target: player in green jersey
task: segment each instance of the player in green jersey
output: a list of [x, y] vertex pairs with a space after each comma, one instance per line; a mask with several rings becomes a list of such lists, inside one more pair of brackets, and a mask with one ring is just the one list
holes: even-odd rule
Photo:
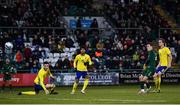
[[9, 85], [10, 91], [12, 89], [11, 78], [12, 74], [14, 74], [16, 72], [12, 64], [11, 63], [9, 58], [6, 58], [5, 63], [3, 65], [2, 71], [1, 71], [3, 75], [3, 81], [2, 90], [6, 89], [5, 88], [5, 86]]
[[[144, 93], [148, 92], [151, 87], [148, 80], [152, 75], [153, 77], [153, 75], [155, 71], [155, 67], [156, 63], [155, 64], [156, 60], [156, 54], [154, 50], [153, 52], [153, 48], [151, 44], [149, 43], [146, 45], [148, 53], [148, 57], [143, 67], [144, 70], [143, 71], [142, 75], [139, 76], [140, 86], [141, 90], [139, 91], [139, 95], [140, 93]], [[147, 87], [147, 89], [145, 92], [144, 85], [145, 83]]]

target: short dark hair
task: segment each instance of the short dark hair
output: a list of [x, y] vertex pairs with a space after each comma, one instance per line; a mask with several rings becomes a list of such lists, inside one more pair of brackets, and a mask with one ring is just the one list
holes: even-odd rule
[[164, 42], [164, 46], [166, 46], [166, 42], [165, 39], [161, 38], [158, 39], [162, 41], [163, 44]]
[[48, 64], [50, 63], [46, 61], [42, 64]]
[[146, 45], [150, 44], [148, 45], [152, 46], [152, 42], [147, 42]]
[[158, 39], [160, 40], [165, 44], [166, 43], [165, 40], [166, 39], [160, 38]]

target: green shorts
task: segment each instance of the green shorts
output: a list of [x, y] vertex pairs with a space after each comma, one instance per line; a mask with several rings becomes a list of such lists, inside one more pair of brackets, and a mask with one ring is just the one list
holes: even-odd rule
[[7, 74], [4, 74], [4, 79], [2, 80], [7, 81], [11, 80], [11, 75]]
[[142, 75], [148, 77], [148, 78], [152, 76], [153, 76], [155, 68], [147, 68], [147, 69], [143, 71]]

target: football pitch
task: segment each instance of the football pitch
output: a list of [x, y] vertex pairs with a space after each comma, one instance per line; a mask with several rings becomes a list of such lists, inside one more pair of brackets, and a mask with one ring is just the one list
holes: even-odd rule
[[32, 96], [22, 95], [18, 95], [16, 94], [20, 91], [29, 91], [33, 89], [29, 87], [23, 88], [15, 88], [11, 93], [7, 91], [1, 92], [0, 95], [0, 104], [132, 104], [130, 103], [137, 104], [180, 104], [180, 85], [162, 85], [161, 88], [161, 93], [150, 93], [146, 94], [138, 95], [139, 86], [137, 85], [122, 85], [117, 86], [89, 86], [86, 94], [81, 94], [80, 91], [81, 87], [77, 90], [76, 94], [72, 95], [70, 94], [71, 90], [71, 87], [57, 87], [56, 91], [60, 94], [54, 95], [46, 95], [42, 93], [38, 95]]

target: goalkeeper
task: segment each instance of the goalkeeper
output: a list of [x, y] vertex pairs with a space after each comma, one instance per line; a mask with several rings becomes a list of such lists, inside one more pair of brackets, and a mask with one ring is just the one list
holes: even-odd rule
[[[149, 91], [151, 87], [148, 80], [152, 75], [153, 77], [153, 75], [155, 71], [156, 59], [156, 54], [154, 50], [153, 52], [153, 48], [151, 44], [149, 43], [146, 45], [148, 53], [148, 57], [143, 67], [144, 71], [143, 71], [142, 75], [139, 76], [140, 85], [141, 91], [140, 89], [139, 94], [148, 92]], [[144, 85], [145, 83], [147, 87], [147, 89], [145, 92]]]
[[5, 63], [3, 65], [2, 71], [0, 72], [2, 72], [4, 76], [3, 77], [3, 82], [4, 80], [3, 84], [2, 89], [4, 92], [5, 86], [9, 85], [10, 90], [12, 90], [12, 83], [11, 85], [12, 74], [16, 73], [16, 72], [12, 64], [13, 63], [11, 63], [9, 58], [6, 58]]
[[49, 67], [49, 63], [48, 62], [44, 62], [43, 66], [38, 73], [38, 74], [34, 81], [34, 91], [23, 92], [19, 92], [18, 95], [34, 95], [38, 94], [40, 90], [45, 90], [43, 91], [47, 94], [57, 94], [57, 92], [54, 92], [55, 84], [46, 84], [45, 86], [44, 81], [47, 76], [49, 76], [54, 79], [56, 78], [51, 74]]

